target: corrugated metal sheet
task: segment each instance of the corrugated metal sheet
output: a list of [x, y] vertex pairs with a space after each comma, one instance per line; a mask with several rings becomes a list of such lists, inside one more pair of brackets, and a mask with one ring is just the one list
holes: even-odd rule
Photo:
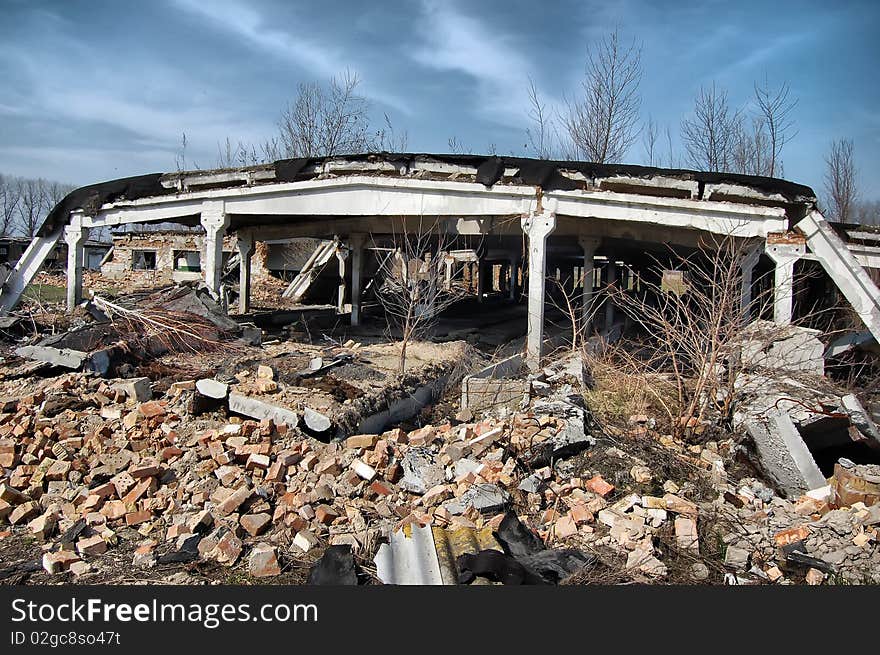
[[377, 575], [384, 584], [409, 585], [443, 585], [433, 534], [430, 527], [413, 527], [409, 525], [402, 529], [391, 534], [389, 543], [381, 545], [374, 560], [377, 568]]
[[[458, 571], [455, 562], [460, 555], [490, 549], [502, 551], [490, 528], [475, 529], [463, 527], [448, 529], [437, 527], [414, 527], [408, 525], [392, 534], [389, 543], [380, 547], [374, 560], [376, 565], [378, 578], [385, 584], [414, 585], [458, 585]], [[487, 581], [479, 579], [475, 584], [491, 584]]]
[[[495, 538], [491, 528], [486, 527], [476, 530], [472, 528], [461, 527], [450, 529], [434, 527], [433, 532], [436, 551], [444, 584], [453, 585], [458, 584], [458, 570], [455, 563], [460, 554], [473, 553], [488, 549], [502, 551], [501, 547]], [[490, 583], [484, 579], [478, 578], [474, 584]]]

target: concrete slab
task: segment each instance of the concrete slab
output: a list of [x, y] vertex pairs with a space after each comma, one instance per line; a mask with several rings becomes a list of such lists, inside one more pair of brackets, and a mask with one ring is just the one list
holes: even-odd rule
[[746, 421], [745, 426], [755, 443], [762, 464], [768, 477], [789, 497], [797, 497], [812, 489], [825, 486], [827, 482], [787, 412], [773, 411], [768, 413], [766, 426], [756, 419]]
[[277, 424], [285, 424], [290, 428], [296, 427], [299, 421], [298, 416], [294, 411], [234, 392], [230, 392], [229, 397], [229, 411], [261, 420], [270, 419]]

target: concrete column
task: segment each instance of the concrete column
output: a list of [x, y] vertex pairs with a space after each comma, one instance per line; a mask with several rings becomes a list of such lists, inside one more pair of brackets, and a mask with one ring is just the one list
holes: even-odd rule
[[223, 240], [229, 224], [229, 217], [225, 211], [224, 201], [203, 201], [200, 222], [206, 232], [205, 243], [205, 259], [203, 267], [206, 286], [213, 297], [219, 300], [223, 260]]
[[240, 314], [248, 313], [250, 309], [251, 287], [251, 263], [254, 250], [254, 240], [252, 232], [240, 232], [237, 236], [237, 248], [239, 256], [239, 305], [238, 309]]
[[594, 271], [594, 258], [601, 241], [600, 239], [586, 236], [580, 236], [579, 243], [584, 252], [583, 275], [582, 304], [582, 330], [584, 338], [587, 338], [591, 332], [595, 297], [593, 285]]
[[351, 325], [356, 326], [360, 325], [361, 313], [361, 296], [363, 267], [364, 245], [366, 237], [364, 234], [351, 234], [349, 237], [349, 246], [351, 250], [352, 256], [351, 293]]
[[444, 260], [445, 267], [444, 288], [449, 292], [452, 288], [453, 268], [454, 264], [454, 260], [451, 256], [447, 255]]
[[784, 325], [791, 323], [793, 312], [793, 285], [794, 265], [797, 259], [784, 259], [775, 262], [774, 281], [774, 322]]
[[548, 235], [556, 228], [556, 213], [546, 211], [540, 214], [531, 213], [521, 218], [521, 226], [529, 241], [528, 312], [528, 325], [526, 362], [531, 370], [539, 370], [542, 351], [545, 295], [545, 283], [547, 252], [546, 244]]
[[511, 301], [515, 301], [517, 297], [518, 287], [518, 279], [519, 257], [518, 254], [510, 259], [509, 268], [510, 273], [509, 284], [509, 298]]
[[337, 313], [345, 313], [345, 294], [346, 290], [345, 279], [345, 261], [348, 254], [347, 250], [343, 248], [339, 248], [336, 253], [336, 255], [338, 262], [338, 274], [339, 278], [337, 304]]
[[741, 282], [741, 311], [743, 318], [747, 321], [752, 320], [752, 301], [753, 273], [761, 254], [761, 249], [756, 247], [746, 251], [740, 262]]
[[786, 325], [791, 323], [793, 316], [793, 294], [794, 268], [796, 261], [805, 253], [805, 245], [794, 243], [777, 243], [765, 245], [765, 252], [775, 262], [774, 281], [774, 322], [781, 325]]
[[615, 257], [613, 253], [609, 253], [608, 258], [607, 269], [606, 286], [609, 291], [609, 295], [606, 300], [605, 311], [605, 330], [606, 334], [610, 333], [614, 323], [615, 312], [614, 311], [614, 303], [611, 295], [617, 283], [617, 266], [615, 262]]
[[83, 266], [84, 256], [84, 244], [88, 237], [88, 229], [82, 227], [81, 220], [75, 217], [70, 225], [64, 227], [63, 235], [67, 246], [67, 312], [72, 312], [82, 299]]

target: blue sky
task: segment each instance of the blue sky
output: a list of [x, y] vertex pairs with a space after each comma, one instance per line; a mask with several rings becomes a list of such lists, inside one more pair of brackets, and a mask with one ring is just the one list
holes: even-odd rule
[[[753, 81], [767, 75], [771, 83], [788, 81], [799, 102], [794, 115], [799, 133], [784, 151], [785, 176], [821, 191], [825, 152], [832, 138], [853, 138], [863, 199], [880, 199], [880, 2], [654, 1], [598, 2], [591, 0], [540, 3], [529, 0], [486, 1], [305, 2], [225, 0], [77, 1], [0, 0], [0, 173], [51, 178], [79, 185], [127, 175], [173, 169], [181, 132], [188, 135], [187, 159], [205, 168], [216, 164], [218, 141], [258, 141], [272, 134], [281, 108], [294, 96], [297, 82], [324, 79], [347, 68], [358, 73], [377, 120], [386, 112], [397, 129], [407, 129], [410, 151], [446, 152], [451, 136], [479, 154], [494, 144], [500, 154], [524, 154], [528, 77], [533, 78], [550, 104], [577, 89], [589, 43], [617, 26], [623, 36], [643, 42], [642, 117], [671, 128], [676, 144], [681, 118], [690, 110], [699, 87], [715, 81], [740, 106], [749, 103]], [[626, 162], [644, 163], [644, 150], [640, 140], [631, 148]]]

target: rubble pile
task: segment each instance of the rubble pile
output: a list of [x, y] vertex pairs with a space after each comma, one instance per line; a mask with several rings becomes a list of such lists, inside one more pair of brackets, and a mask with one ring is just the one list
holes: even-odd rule
[[[356, 435], [326, 443], [310, 436], [305, 422], [241, 418], [223, 408], [197, 416], [191, 414], [197, 381], [178, 381], [160, 393], [146, 378], [111, 380], [69, 372], [39, 391], [0, 403], [0, 520], [9, 524], [3, 538], [24, 534], [41, 544], [43, 569], [49, 573], [89, 577], [114, 550], [129, 553], [133, 570], [146, 571], [158, 566], [195, 564], [244, 569], [253, 578], [275, 578], [298, 563], [311, 561], [329, 546], [347, 547], [368, 562], [380, 542], [408, 526], [497, 530], [509, 509], [550, 548], [573, 548], [596, 555], [638, 581], [717, 581], [725, 575], [729, 584], [876, 580], [879, 573], [877, 467], [856, 467], [843, 461], [829, 487], [792, 501], [780, 498], [756, 479], [733, 480], [726, 470], [738, 447], [731, 441], [690, 446], [653, 433], [647, 416], [633, 417], [630, 435], [655, 440], [654, 446], [690, 467], [690, 479], [671, 479], [626, 449], [626, 433], [612, 446], [586, 433], [587, 412], [567, 400], [543, 399], [528, 411], [476, 422], [465, 413], [443, 424]], [[627, 463], [615, 470], [601, 470], [601, 457]], [[263, 366], [252, 374], [254, 380], [272, 380]]]

